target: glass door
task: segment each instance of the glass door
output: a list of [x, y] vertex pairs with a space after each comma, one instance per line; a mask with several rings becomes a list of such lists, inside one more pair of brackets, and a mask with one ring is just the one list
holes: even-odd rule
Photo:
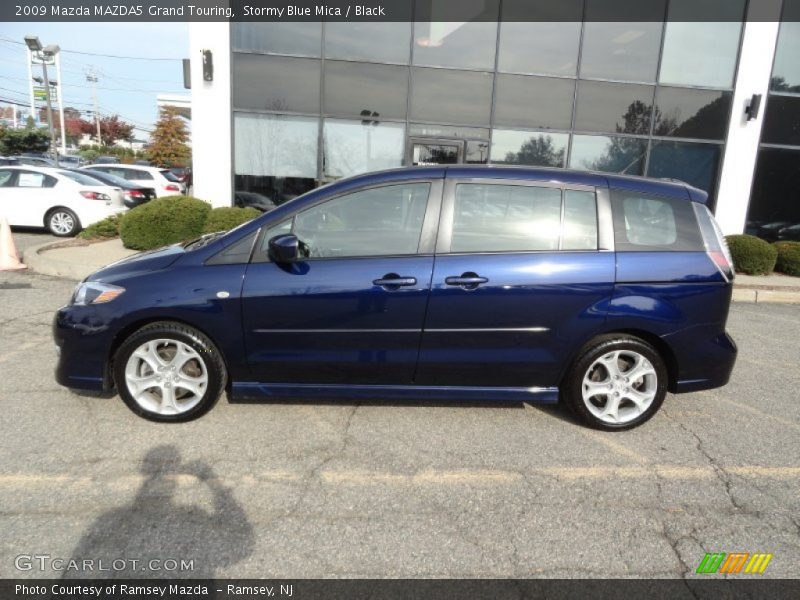
[[414, 166], [421, 165], [458, 164], [463, 163], [464, 153], [464, 142], [461, 140], [443, 139], [421, 138], [409, 138], [408, 159], [407, 163]]

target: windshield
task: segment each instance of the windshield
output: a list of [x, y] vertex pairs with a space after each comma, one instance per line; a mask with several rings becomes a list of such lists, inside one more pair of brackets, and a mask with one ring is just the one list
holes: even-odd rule
[[180, 179], [175, 176], [171, 171], [167, 170], [161, 170], [160, 173], [168, 180], [172, 182], [180, 183]]
[[61, 170], [58, 173], [82, 185], [93, 186], [105, 186], [105, 183], [89, 175], [73, 171]]

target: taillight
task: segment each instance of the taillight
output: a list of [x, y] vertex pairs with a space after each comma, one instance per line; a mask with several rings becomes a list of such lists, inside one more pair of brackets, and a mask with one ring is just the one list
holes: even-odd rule
[[92, 200], [110, 201], [111, 199], [107, 194], [91, 191], [80, 191], [79, 193], [85, 198]]
[[174, 191], [178, 192], [180, 191], [180, 187], [176, 185], [172, 184], [169, 184], [165, 186], [165, 190], [168, 191]]
[[137, 190], [129, 190], [128, 193], [129, 197], [134, 198], [144, 198], [144, 194], [141, 191]]
[[735, 274], [732, 257], [726, 241], [721, 229], [712, 214], [706, 206], [698, 203], [692, 202], [700, 228], [707, 254], [712, 260], [726, 279], [730, 281], [734, 279]]

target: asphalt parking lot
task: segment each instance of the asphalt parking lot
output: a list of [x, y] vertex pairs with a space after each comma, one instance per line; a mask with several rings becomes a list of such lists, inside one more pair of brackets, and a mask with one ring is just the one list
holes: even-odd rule
[[[231, 404], [224, 400], [202, 420], [178, 426], [156, 425], [133, 416], [117, 397], [81, 396], [59, 387], [51, 376], [56, 359], [50, 331], [52, 312], [66, 300], [75, 282], [24, 273], [0, 273], [0, 420], [0, 577], [57, 577], [63, 574], [50, 565], [43, 571], [17, 556], [48, 555], [52, 559], [128, 560], [125, 573], [138, 576], [245, 577], [691, 577], [706, 552], [772, 552], [766, 577], [797, 577], [800, 560], [800, 306], [736, 304], [732, 308], [729, 328], [741, 349], [731, 384], [721, 390], [668, 397], [660, 414], [641, 428], [618, 434], [599, 433], [579, 426], [563, 409], [511, 404], [492, 405], [286, 402]], [[193, 560], [192, 571], [164, 573], [130, 560]]]

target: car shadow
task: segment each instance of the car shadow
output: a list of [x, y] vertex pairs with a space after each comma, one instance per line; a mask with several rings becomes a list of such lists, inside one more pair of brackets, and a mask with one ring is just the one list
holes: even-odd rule
[[[222, 485], [211, 467], [203, 461], [183, 462], [175, 445], [161, 445], [149, 450], [142, 460], [140, 470], [144, 479], [130, 505], [114, 508], [101, 515], [87, 528], [72, 553], [77, 569], [65, 566], [63, 579], [90, 578], [116, 579], [135, 578], [173, 578], [212, 579], [217, 575], [217, 570], [238, 563], [253, 552], [255, 541], [253, 529], [244, 510], [235, 499], [229, 489]], [[178, 486], [197, 483], [192, 477], [208, 488], [211, 497], [210, 510], [195, 503], [187, 504], [175, 502]], [[93, 561], [87, 570], [85, 561]]]

